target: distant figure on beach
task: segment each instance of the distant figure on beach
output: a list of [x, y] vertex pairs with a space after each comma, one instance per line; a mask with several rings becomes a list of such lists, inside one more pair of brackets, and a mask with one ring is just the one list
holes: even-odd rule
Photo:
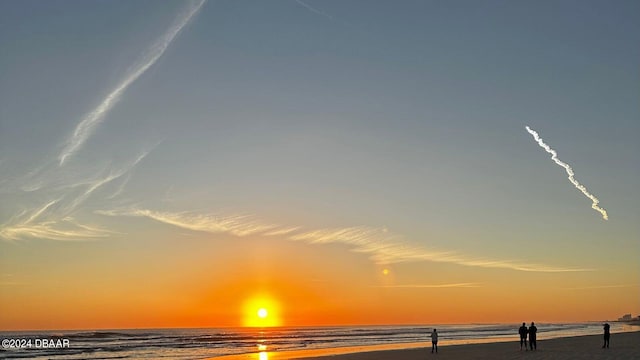
[[521, 327], [519, 328], [520, 342], [520, 350], [522, 350], [523, 346], [523, 344], [526, 351], [527, 349], [527, 340], [528, 330], [525, 323], [523, 322]]
[[438, 351], [437, 345], [438, 341], [438, 334], [436, 329], [434, 327], [433, 331], [430, 336], [432, 341], [432, 348], [431, 353], [434, 353], [434, 349], [436, 354]]
[[537, 343], [536, 338], [537, 328], [534, 323], [535, 322], [531, 322], [531, 325], [528, 330], [529, 337], [529, 341], [530, 349], [533, 350], [537, 350]]
[[610, 334], [610, 325], [607, 323], [605, 323], [604, 326], [604, 346], [603, 344], [602, 348], [609, 348]]

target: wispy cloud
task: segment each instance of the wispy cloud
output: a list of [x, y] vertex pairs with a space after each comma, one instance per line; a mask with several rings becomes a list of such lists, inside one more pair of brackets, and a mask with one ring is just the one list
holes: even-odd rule
[[421, 246], [409, 244], [399, 236], [391, 233], [385, 228], [380, 229], [363, 227], [315, 230], [290, 236], [291, 240], [304, 241], [311, 243], [332, 243], [336, 242], [348, 244], [352, 246], [353, 251], [369, 254], [370, 258], [377, 263], [382, 264], [416, 261], [427, 261], [449, 263], [474, 267], [507, 269], [530, 272], [573, 272], [590, 271], [589, 269], [557, 267], [541, 264], [527, 263], [511, 260], [476, 259], [463, 256], [455, 252], [431, 251]]
[[603, 289], [624, 288], [635, 288], [640, 287], [640, 284], [618, 284], [616, 285], [606, 285], [594, 286], [578, 287], [574, 287], [564, 288], [564, 290], [592, 290]]
[[352, 251], [366, 254], [370, 259], [379, 264], [385, 264], [418, 261], [427, 261], [449, 263], [473, 267], [506, 269], [530, 272], [573, 272], [590, 271], [590, 269], [558, 267], [541, 264], [527, 263], [510, 260], [476, 259], [463, 256], [454, 252], [431, 251], [421, 246], [411, 244], [385, 228], [353, 227], [304, 231], [302, 227], [286, 226], [268, 223], [247, 215], [238, 215], [226, 216], [215, 214], [198, 214], [187, 212], [167, 212], [144, 209], [126, 209], [124, 210], [104, 210], [96, 213], [111, 216], [127, 216], [144, 217], [181, 228], [212, 233], [229, 233], [236, 236], [258, 235], [267, 236], [279, 235], [286, 239], [314, 244], [342, 243], [348, 245]]
[[[101, 228], [75, 219], [82, 207], [89, 199], [96, 200], [98, 194], [102, 204], [107, 204], [124, 192], [124, 187], [131, 175], [131, 171], [147, 156], [151, 150], [144, 151], [131, 161], [124, 164], [112, 161], [106, 166], [93, 165], [77, 167], [64, 166], [69, 157], [76, 153], [105, 118], [110, 110], [128, 87], [153, 65], [163, 54], [181, 30], [202, 7], [206, 0], [190, 1], [188, 7], [177, 17], [174, 23], [141, 58], [115, 89], [113, 89], [101, 103], [81, 120], [57, 157], [57, 162], [52, 159], [27, 173], [24, 177], [2, 182], [0, 193], [9, 194], [16, 209], [14, 214], [8, 220], [0, 219], [0, 239], [17, 240], [28, 238], [39, 238], [55, 240], [73, 240], [90, 239], [108, 236], [111, 232]], [[111, 196], [99, 192], [122, 177], [123, 180], [116, 189], [110, 188]]]
[[400, 237], [390, 232], [385, 228], [371, 228], [363, 226], [343, 228], [314, 230], [299, 233], [289, 236], [291, 240], [308, 242], [314, 244], [337, 243], [343, 243], [351, 245], [354, 251], [367, 254], [377, 263], [383, 264], [407, 261], [418, 254], [427, 255], [434, 259], [441, 259], [451, 256], [451, 252], [424, 252], [418, 247], [410, 245], [401, 241]]
[[[149, 154], [151, 150], [146, 150], [139, 155], [131, 162], [119, 168], [109, 170], [108, 174], [94, 178], [82, 185], [86, 185], [86, 190], [78, 196], [72, 201], [70, 203], [67, 209], [67, 213], [74, 210], [85, 201], [96, 191], [105, 185], [128, 174]], [[112, 195], [107, 198], [112, 198], [116, 196]], [[118, 188], [117, 192], [121, 192], [122, 190]]]
[[35, 209], [33, 212], [23, 223], [27, 224], [33, 222], [45, 212], [53, 205], [57, 203], [61, 199], [57, 199], [52, 201], [51, 201], [40, 208], [39, 209]]
[[310, 11], [314, 13], [327, 18], [332, 21], [335, 19], [330, 15], [320, 10], [313, 7], [307, 3], [300, 0], [295, 0], [298, 4], [304, 7]]
[[18, 240], [31, 237], [36, 238], [65, 241], [76, 240], [88, 240], [108, 236], [113, 233], [108, 230], [81, 224], [76, 222], [71, 218], [64, 218], [66, 219], [51, 221], [45, 221], [34, 223], [21, 223], [10, 226], [0, 228], [0, 238], [7, 240]]
[[127, 175], [120, 183], [118, 187], [112, 194], [107, 197], [107, 199], [111, 200], [121, 195], [125, 190], [126, 186], [130, 180], [132, 175], [128, 174]]
[[263, 235], [268, 236], [280, 236], [290, 234], [295, 232], [301, 229], [301, 227], [297, 226], [295, 227], [291, 227], [279, 228], [265, 232]]
[[481, 287], [481, 283], [448, 283], [446, 284], [418, 284], [396, 285], [378, 285], [372, 287], [389, 288], [476, 288]]
[[101, 103], [84, 117], [76, 127], [74, 132], [64, 145], [63, 149], [58, 156], [59, 165], [62, 166], [70, 156], [72, 156], [86, 141], [93, 133], [95, 129], [105, 118], [108, 113], [118, 101], [127, 88], [151, 67], [164, 53], [168, 47], [182, 29], [199, 10], [206, 0], [201, 0], [196, 2], [191, 2], [187, 10], [179, 16], [175, 22], [143, 56], [141, 60], [134, 66], [132, 71], [103, 99]]
[[558, 165], [564, 168], [568, 176], [568, 180], [579, 190], [587, 197], [592, 201], [592, 208], [597, 211], [600, 212], [604, 220], [608, 220], [608, 215], [605, 209], [601, 208], [598, 204], [599, 204], [599, 200], [586, 189], [586, 187], [579, 183], [574, 177], [574, 173], [572, 168], [568, 164], [561, 161], [558, 157], [556, 151], [551, 148], [540, 138], [538, 133], [530, 128], [531, 127], [526, 126], [526, 130], [534, 137], [534, 139], [544, 150], [552, 155], [551, 157], [554, 162]]
[[130, 210], [116, 210], [98, 211], [95, 213], [111, 216], [122, 216], [145, 217], [163, 223], [190, 230], [214, 233], [229, 233], [236, 236], [246, 236], [254, 234], [264, 234], [278, 227], [276, 225], [263, 223], [248, 215], [235, 215], [225, 216], [213, 214], [197, 214], [186, 212], [181, 212], [175, 213], [169, 212], [155, 211], [143, 209], [132, 209]]
[[[41, 183], [38, 195], [46, 196], [48, 200], [42, 201], [36, 196], [34, 201], [30, 201], [29, 197], [23, 199], [21, 204], [24, 208], [17, 212], [9, 219], [0, 225], [0, 238], [7, 240], [18, 240], [26, 238], [40, 238], [54, 240], [76, 240], [100, 238], [112, 234], [112, 232], [93, 225], [84, 224], [74, 219], [72, 215], [79, 210], [80, 206], [98, 193], [100, 189], [119, 178], [130, 175], [133, 169], [148, 155], [151, 150], [146, 150], [128, 163], [121, 165], [104, 167], [103, 170], [81, 176], [77, 175], [71, 176], [61, 169], [56, 168], [49, 168], [45, 171], [39, 172], [36, 181]], [[110, 196], [100, 198], [103, 202], [114, 198], [115, 193]], [[122, 183], [116, 192], [122, 192]], [[56, 179], [53, 183], [51, 179]]]
[[297, 4], [303, 7], [313, 13], [329, 20], [332, 22], [341, 24], [351, 29], [358, 29], [358, 27], [342, 19], [336, 17], [309, 4], [309, 2], [300, 0], [294, 0]]

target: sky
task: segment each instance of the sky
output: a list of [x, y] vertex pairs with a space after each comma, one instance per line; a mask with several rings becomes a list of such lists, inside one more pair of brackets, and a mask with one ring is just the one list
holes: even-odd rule
[[636, 1], [347, 1], [327, 0], [60, 1], [0, 1], [0, 249], [0, 328], [7, 330], [187, 327], [556, 322], [616, 319], [626, 313], [640, 314], [640, 166], [637, 159], [640, 154], [640, 4]]

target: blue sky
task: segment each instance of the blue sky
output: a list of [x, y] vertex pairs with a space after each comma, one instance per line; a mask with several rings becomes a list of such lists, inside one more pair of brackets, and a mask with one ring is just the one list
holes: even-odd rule
[[[175, 239], [203, 232], [219, 237], [257, 235], [283, 237], [282, 241], [335, 242], [364, 254], [374, 262], [410, 262], [416, 278], [425, 261], [513, 270], [613, 270], [569, 281], [595, 286], [637, 286], [637, 258], [640, 210], [639, 122], [640, 5], [633, 1], [257, 1], [208, 1], [204, 2], [158, 1], [5, 1], [0, 4], [0, 198], [0, 272], [18, 275], [28, 272], [22, 264], [44, 260], [37, 248], [62, 240], [106, 242], [122, 238], [151, 244], [156, 233], [173, 230]], [[611, 219], [605, 222], [526, 130], [528, 124], [574, 169], [577, 179], [598, 197]], [[85, 135], [73, 135], [102, 104], [104, 109]], [[28, 246], [36, 252], [13, 256], [16, 246]]]

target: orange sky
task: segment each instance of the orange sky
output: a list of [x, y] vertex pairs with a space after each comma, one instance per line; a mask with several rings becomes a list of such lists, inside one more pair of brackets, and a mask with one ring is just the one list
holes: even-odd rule
[[[143, 241], [119, 240], [115, 244], [103, 242], [47, 244], [42, 251], [36, 251], [35, 244], [16, 244], [8, 247], [13, 259], [28, 254], [43, 261], [30, 263], [30, 276], [10, 276], [0, 297], [2, 329], [60, 329], [242, 326], [261, 323], [251, 321], [259, 307], [268, 308], [271, 321], [264, 323], [288, 326], [344, 325], [355, 324], [408, 324], [543, 321], [572, 321], [612, 319], [638, 307], [637, 299], [626, 288], [592, 289], [567, 286], [581, 283], [583, 273], [536, 273], [497, 269], [480, 269], [452, 264], [416, 263], [377, 265], [361, 254], [350, 252], [340, 245], [311, 246], [272, 238], [212, 239], [206, 235], [183, 239], [183, 247], [173, 248], [168, 234], [164, 239], [156, 238], [152, 253]], [[15, 268], [18, 264], [10, 260], [2, 264], [6, 268]], [[220, 242], [235, 243], [221, 250]], [[632, 283], [637, 275], [630, 274], [627, 281]], [[45, 253], [48, 259], [55, 258], [55, 266], [44, 258]], [[252, 309], [245, 305], [252, 301]]]
[[[0, 1], [0, 290], [0, 330], [250, 326], [254, 325], [313, 326], [317, 325], [558, 322], [615, 319], [627, 313], [640, 314], [640, 169], [639, 165], [640, 1], [530, 1], [526, 2], [436, 1], [308, 1], [129, 1]], [[270, 315], [261, 321], [255, 317], [262, 306]]]

